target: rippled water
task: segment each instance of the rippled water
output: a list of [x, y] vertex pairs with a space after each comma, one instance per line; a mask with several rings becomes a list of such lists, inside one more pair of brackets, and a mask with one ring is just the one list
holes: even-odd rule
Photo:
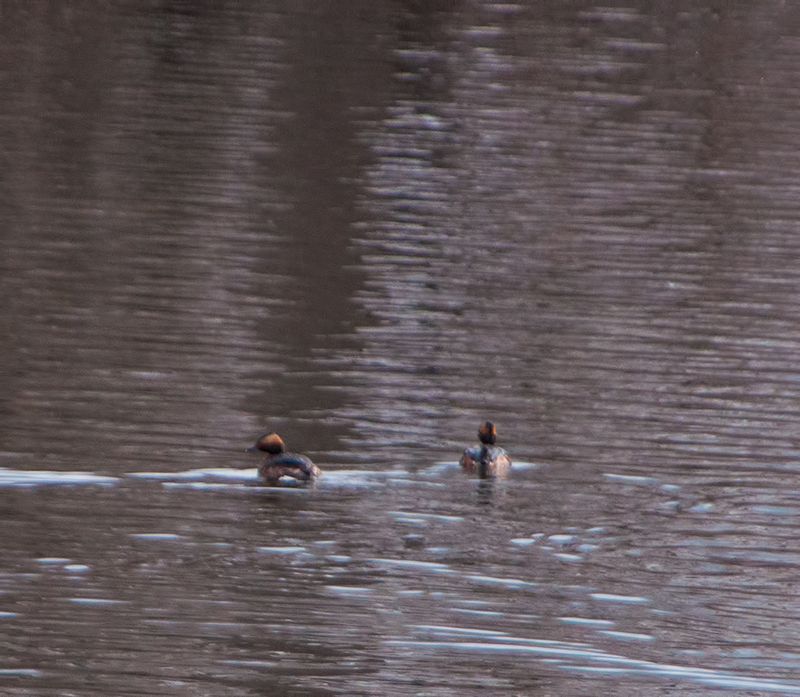
[[[651, 6], [646, 3], [358, 3], [340, 4], [232, 3], [213, 9], [183, 2], [2, 10], [0, 59], [3, 175], [0, 179], [0, 352], [0, 693], [12, 695], [435, 695], [780, 693], [800, 693], [800, 615], [796, 600], [800, 495], [796, 482], [800, 338], [796, 104], [798, 11], [790, 4]], [[314, 487], [260, 488], [247, 446], [269, 429], [326, 471]], [[516, 464], [507, 481], [479, 482], [462, 474], [454, 462], [489, 417]]]

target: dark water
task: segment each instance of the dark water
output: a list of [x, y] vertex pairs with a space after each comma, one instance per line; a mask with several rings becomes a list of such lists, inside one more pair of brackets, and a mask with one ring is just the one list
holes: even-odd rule
[[[797, 126], [800, 10], [790, 3], [433, 2], [22, 4], [0, 12], [0, 300], [0, 693], [6, 695], [626, 695], [800, 692], [798, 417], [800, 334], [800, 131]], [[326, 470], [317, 488], [254, 487], [256, 462], [243, 449], [271, 429]], [[492, 418], [517, 465], [507, 481], [478, 484], [453, 464], [485, 418]]]

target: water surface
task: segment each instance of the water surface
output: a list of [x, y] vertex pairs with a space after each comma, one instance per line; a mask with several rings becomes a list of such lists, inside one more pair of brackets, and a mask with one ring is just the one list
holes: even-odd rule
[[[798, 401], [797, 219], [796, 12], [790, 5], [651, 7], [645, 3], [355, 3], [301, 7], [235, 2], [213, 10], [176, 3], [3, 12], [0, 70], [5, 86], [0, 122], [4, 175], [0, 181], [0, 350], [0, 637], [0, 693], [288, 695], [656, 694], [665, 690], [799, 693], [795, 585], [800, 492], [795, 484]], [[326, 470], [316, 487], [259, 488], [246, 446], [271, 429]], [[487, 417], [518, 465], [506, 482], [476, 482], [454, 464]]]

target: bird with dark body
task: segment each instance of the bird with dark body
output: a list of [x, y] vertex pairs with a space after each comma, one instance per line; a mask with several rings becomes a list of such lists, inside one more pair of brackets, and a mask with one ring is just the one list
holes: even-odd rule
[[468, 447], [464, 452], [460, 460], [461, 467], [468, 473], [477, 473], [481, 479], [505, 476], [512, 464], [510, 458], [504, 449], [496, 445], [496, 428], [492, 422], [487, 421], [480, 425], [478, 433], [480, 445]]
[[305, 456], [286, 452], [282, 439], [275, 433], [271, 433], [262, 437], [252, 446], [247, 450], [264, 452], [268, 455], [258, 470], [259, 477], [269, 486], [276, 486], [283, 475], [305, 482], [313, 481], [322, 474], [321, 469]]

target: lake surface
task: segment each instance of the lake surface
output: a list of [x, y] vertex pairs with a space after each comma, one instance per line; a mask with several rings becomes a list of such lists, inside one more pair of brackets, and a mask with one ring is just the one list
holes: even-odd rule
[[[613, 695], [800, 694], [800, 553], [800, 399], [800, 131], [797, 126], [800, 10], [790, 3], [630, 3], [354, 2], [343, 3], [144, 3], [3, 9], [0, 40], [0, 245], [0, 694], [7, 695]], [[256, 458], [244, 449], [270, 430], [325, 470], [315, 487], [258, 487]], [[505, 481], [471, 480], [455, 464], [485, 418], [493, 421], [516, 466]]]

